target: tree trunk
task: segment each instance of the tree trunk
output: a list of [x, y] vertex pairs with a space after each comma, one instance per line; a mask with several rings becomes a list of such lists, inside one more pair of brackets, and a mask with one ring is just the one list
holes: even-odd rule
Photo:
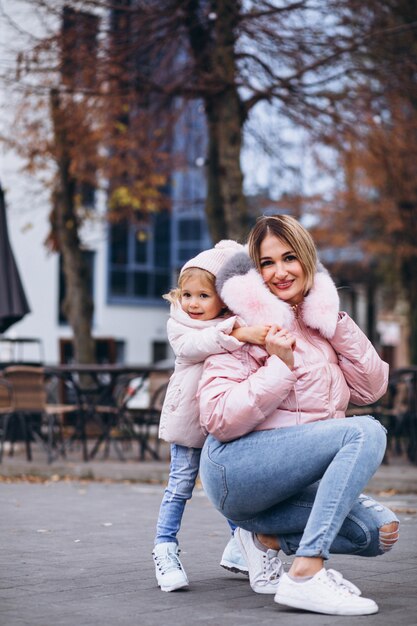
[[243, 193], [243, 177], [240, 162], [242, 142], [242, 130], [245, 119], [244, 108], [237, 86], [236, 41], [241, 2], [237, 0], [211, 0], [209, 17], [204, 18], [207, 6], [202, 0], [187, 0], [184, 4], [185, 25], [195, 65], [195, 80], [205, 84], [202, 91], [205, 107], [208, 131], [208, 153], [206, 215], [211, 236], [214, 242], [226, 237], [242, 241], [246, 239], [249, 225], [247, 203]]
[[367, 285], [366, 294], [367, 292], [367, 299], [366, 316], [367, 326], [366, 333], [369, 340], [374, 344], [375, 342], [375, 323], [376, 319], [375, 302], [375, 294], [376, 296], [375, 283], [370, 281]]
[[408, 342], [409, 346], [410, 363], [417, 366], [417, 257], [412, 257], [402, 262], [401, 272], [403, 289], [407, 295], [408, 305], [408, 316], [409, 338]]
[[206, 111], [208, 131], [208, 152], [206, 212], [210, 233], [214, 242], [224, 238], [236, 239], [242, 242], [246, 239], [249, 228], [248, 211], [246, 199], [243, 193], [243, 176], [240, 164], [240, 158], [242, 142], [242, 128], [240, 120], [240, 102], [237, 94], [231, 90], [206, 102]]
[[398, 203], [398, 210], [402, 224], [401, 233], [401, 239], [398, 243], [398, 252], [402, 252], [401, 269], [401, 280], [404, 293], [407, 294], [408, 306], [409, 340], [410, 360], [412, 364], [417, 364], [417, 248], [416, 244], [417, 238], [417, 203], [413, 200], [404, 201], [403, 200]]
[[92, 319], [94, 307], [93, 301], [90, 293], [89, 274], [86, 260], [82, 253], [81, 243], [79, 235], [79, 222], [75, 206], [76, 182], [70, 173], [71, 160], [68, 145], [67, 133], [64, 125], [65, 113], [61, 106], [58, 92], [51, 92], [51, 106], [58, 171], [57, 184], [53, 206], [52, 222], [56, 243], [56, 247], [62, 255], [64, 272], [66, 283], [66, 293], [63, 308], [65, 314], [73, 331], [74, 356], [77, 363], [90, 363], [95, 361], [95, 347], [92, 335]]

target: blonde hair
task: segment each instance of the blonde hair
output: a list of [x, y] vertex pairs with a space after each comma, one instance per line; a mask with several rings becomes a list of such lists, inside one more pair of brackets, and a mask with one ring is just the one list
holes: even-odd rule
[[173, 304], [179, 302], [181, 297], [181, 291], [186, 280], [192, 277], [196, 277], [200, 279], [202, 283], [215, 290], [216, 292], [215, 280], [216, 282], [215, 276], [210, 272], [201, 268], [195, 267], [189, 267], [182, 271], [178, 280], [178, 286], [162, 296], [166, 300]]
[[262, 216], [258, 218], [255, 226], [251, 229], [248, 240], [248, 246], [249, 254], [257, 267], [260, 271], [260, 248], [263, 241], [268, 235], [274, 236], [287, 243], [295, 253], [302, 267], [305, 274], [305, 279], [304, 296], [311, 288], [314, 281], [314, 276], [317, 270], [317, 251], [313, 239], [306, 229], [294, 218], [288, 215], [275, 215], [273, 216]]

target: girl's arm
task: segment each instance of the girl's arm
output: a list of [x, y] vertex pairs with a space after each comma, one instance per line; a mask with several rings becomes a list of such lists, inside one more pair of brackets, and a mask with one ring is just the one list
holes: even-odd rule
[[241, 342], [246, 343], [250, 343], [258, 345], [265, 345], [266, 336], [269, 330], [270, 326], [263, 326], [247, 326], [237, 327], [233, 329], [231, 335], [237, 339]]
[[386, 391], [388, 382], [389, 366], [379, 356], [371, 342], [351, 318], [345, 313], [339, 313], [339, 319], [336, 327], [336, 331], [330, 342], [338, 356], [339, 364], [351, 392], [351, 403], [358, 405], [364, 405], [371, 404], [379, 399]]
[[210, 355], [233, 351], [242, 346], [242, 342], [231, 335], [236, 320], [235, 316], [221, 321], [218, 324], [198, 329], [192, 329], [170, 319], [167, 326], [169, 340], [176, 357], [184, 360], [190, 363], [196, 363], [204, 361]]

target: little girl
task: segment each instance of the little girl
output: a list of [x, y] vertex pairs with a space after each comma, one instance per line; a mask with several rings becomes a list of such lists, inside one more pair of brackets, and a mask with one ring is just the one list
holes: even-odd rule
[[[225, 240], [217, 244], [214, 248], [204, 251], [186, 263], [181, 271], [177, 288], [163, 297], [171, 302], [170, 317], [167, 326], [168, 338], [176, 357], [175, 369], [170, 381], [161, 414], [159, 437], [171, 443], [171, 458], [169, 479], [160, 508], [153, 553], [157, 582], [161, 589], [168, 592], [188, 586], [188, 579], [180, 560], [177, 536], [179, 531], [186, 501], [191, 498], [199, 469], [200, 456], [205, 437], [199, 423], [199, 411], [196, 395], [205, 359], [210, 355], [237, 350], [245, 342], [263, 345], [269, 326], [259, 326], [235, 328], [236, 316], [232, 317], [216, 292], [215, 281], [218, 272], [226, 261], [244, 248], [234, 241]], [[247, 567], [232, 534], [223, 554], [221, 565], [229, 570], [247, 574]], [[233, 533], [235, 527], [229, 522]]]

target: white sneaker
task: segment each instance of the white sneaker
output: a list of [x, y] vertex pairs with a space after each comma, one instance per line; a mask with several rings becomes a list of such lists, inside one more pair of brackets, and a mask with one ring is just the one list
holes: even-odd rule
[[162, 591], [170, 592], [188, 586], [189, 582], [186, 574], [178, 555], [179, 551], [178, 545], [174, 542], [165, 542], [156, 544], [152, 553], [155, 566], [155, 571], [158, 584]]
[[356, 589], [356, 587], [341, 577], [342, 582], [338, 582], [339, 577], [333, 575], [332, 570], [327, 571], [323, 568], [309, 580], [302, 582], [294, 582], [286, 573], [280, 578], [277, 591], [274, 600], [279, 604], [318, 613], [333, 615], [365, 615], [378, 613], [378, 606], [373, 600], [361, 597], [350, 589], [349, 585]]
[[360, 596], [362, 593], [360, 589], [355, 585], [351, 582], [344, 578], [342, 574], [336, 570], [332, 569], [328, 569], [327, 572], [335, 581], [337, 584], [345, 586], [350, 591], [354, 594]]
[[278, 557], [278, 551], [269, 549], [265, 552], [257, 548], [254, 542], [253, 533], [245, 530], [239, 527], [235, 531], [235, 537], [248, 567], [250, 584], [252, 589], [257, 593], [264, 594], [276, 594], [278, 582], [283, 571], [283, 566], [281, 561]]
[[224, 568], [235, 573], [240, 573], [248, 576], [248, 568], [245, 561], [236, 539], [233, 535], [224, 549], [220, 564]]

